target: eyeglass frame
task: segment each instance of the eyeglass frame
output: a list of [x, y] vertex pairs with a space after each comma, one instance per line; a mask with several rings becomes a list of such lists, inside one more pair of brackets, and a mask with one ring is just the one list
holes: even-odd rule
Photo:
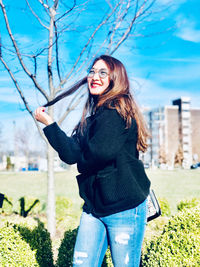
[[[102, 79], [108, 78], [106, 77], [110, 75], [111, 74], [107, 73], [106, 69], [102, 68], [98, 70], [93, 68], [89, 69], [88, 72], [87, 77], [92, 78], [93, 78], [96, 73], [98, 73], [99, 77]], [[102, 77], [101, 71], [104, 71], [106, 75], [105, 77]], [[95, 73], [90, 73], [93, 71]]]

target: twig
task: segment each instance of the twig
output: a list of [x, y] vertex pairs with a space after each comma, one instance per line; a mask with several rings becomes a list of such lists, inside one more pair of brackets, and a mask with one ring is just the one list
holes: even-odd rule
[[14, 37], [11, 31], [11, 29], [8, 20], [7, 14], [4, 6], [2, 0], [0, 0], [0, 4], [4, 17], [6, 25], [7, 30], [9, 35], [12, 42], [17, 55], [17, 57], [19, 60], [20, 64], [25, 72], [30, 78], [33, 82], [36, 88], [40, 91], [47, 101], [49, 100], [48, 96], [44, 90], [41, 87], [38, 83], [35, 77], [28, 69], [25, 65], [24, 63], [20, 52]]
[[26, 0], [26, 2], [30, 10], [33, 15], [34, 17], [35, 15], [35, 17], [41, 25], [42, 26], [47, 29], [49, 28], [43, 23], [39, 17], [33, 10], [28, 1], [29, 0]]
[[[28, 103], [25, 98], [21, 89], [11, 70], [6, 63], [3, 58], [4, 57], [0, 57], [0, 60], [8, 72], [18, 92], [26, 108], [26, 109], [29, 113], [33, 119], [40, 134], [43, 138], [44, 140], [44, 135], [40, 127], [39, 126], [39, 125], [34, 116], [33, 113], [30, 108]], [[47, 143], [46, 139], [45, 140]]]
[[71, 69], [71, 70], [66, 76], [64, 80], [62, 80], [60, 84], [59, 85], [59, 86], [56, 91], [60, 89], [66, 82], [68, 78], [71, 74], [77, 65], [81, 57], [91, 41], [94, 37], [97, 32], [109, 19], [115, 11], [120, 4], [122, 0], [121, 1], [117, 3], [115, 7], [111, 12], [112, 13], [108, 14], [106, 18], [98, 25], [92, 34], [83, 48], [76, 61]]

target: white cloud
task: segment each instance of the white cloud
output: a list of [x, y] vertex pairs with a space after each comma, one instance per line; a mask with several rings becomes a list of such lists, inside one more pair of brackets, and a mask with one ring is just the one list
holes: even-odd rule
[[133, 79], [130, 80], [131, 86], [133, 88], [133, 92], [135, 99], [136, 97], [136, 102], [138, 102], [139, 106], [154, 107], [156, 107], [162, 105], [169, 104], [170, 99], [174, 97], [175, 96], [169, 96], [169, 91], [164, 88], [155, 82], [149, 79], [139, 78], [141, 77], [136, 77], [133, 81]]
[[159, 58], [154, 57], [153, 60], [170, 62], [185, 63], [200, 63], [200, 57], [192, 57], [182, 58], [162, 57], [157, 57]]
[[159, 85], [159, 83], [154, 81], [150, 79], [145, 79], [138, 77], [137, 76], [134, 80], [132, 79], [130, 80], [131, 86], [132, 87], [134, 92], [134, 96], [139, 104], [139, 106], [141, 106], [155, 108], [160, 106], [171, 105], [172, 101], [173, 100], [182, 97], [190, 97], [191, 99], [192, 106], [200, 107], [200, 95], [195, 92], [196, 91], [192, 91], [185, 89], [177, 90], [177, 88], [169, 88]]
[[177, 27], [178, 29], [176, 33], [176, 36], [184, 40], [193, 42], [198, 43], [200, 42], [200, 29], [198, 29], [197, 30], [195, 21], [190, 20], [181, 15], [182, 16], [178, 16], [176, 20], [177, 20]]
[[0, 93], [1, 101], [3, 102], [18, 103], [20, 102], [20, 97], [18, 97], [17, 90], [16, 92], [15, 88], [9, 87], [1, 87], [1, 95]]
[[200, 30], [197, 30], [189, 27], [185, 27], [181, 29], [180, 30], [177, 34], [177, 36], [183, 39], [184, 40], [193, 42], [197, 43], [200, 42]]
[[177, 6], [182, 4], [188, 0], [180, 0], [176, 1], [176, 4], [174, 1], [170, 0], [157, 0], [156, 2], [163, 5], [170, 4], [176, 5]]
[[24, 45], [29, 44], [33, 44], [33, 40], [30, 36], [24, 35], [18, 33], [16, 34], [15, 35], [16, 40], [20, 43], [23, 43]]
[[163, 73], [158, 73], [156, 77], [156, 80], [160, 82], [167, 82], [165, 81], [172, 82], [178, 82], [183, 85], [185, 82], [189, 82], [191, 83], [195, 81], [199, 83], [200, 77], [199, 75], [200, 71], [200, 64], [193, 63], [195, 64], [189, 64], [185, 65], [187, 64], [180, 65], [176, 67], [172, 67], [168, 69], [169, 70]]

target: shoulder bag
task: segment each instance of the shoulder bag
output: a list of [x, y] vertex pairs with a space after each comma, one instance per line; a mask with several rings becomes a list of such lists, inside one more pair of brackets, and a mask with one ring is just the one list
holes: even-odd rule
[[160, 216], [161, 214], [161, 209], [158, 201], [153, 190], [151, 189], [150, 188], [150, 192], [147, 198], [147, 204], [148, 208], [147, 217], [147, 222], [148, 222]]

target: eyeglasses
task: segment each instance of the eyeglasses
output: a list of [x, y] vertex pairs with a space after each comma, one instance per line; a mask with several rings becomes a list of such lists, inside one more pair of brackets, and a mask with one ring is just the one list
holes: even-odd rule
[[96, 69], [93, 69], [89, 70], [87, 77], [88, 76], [90, 78], [92, 78], [97, 72], [99, 76], [99, 77], [103, 79], [104, 79], [109, 75], [107, 71], [104, 69], [94, 70]]

